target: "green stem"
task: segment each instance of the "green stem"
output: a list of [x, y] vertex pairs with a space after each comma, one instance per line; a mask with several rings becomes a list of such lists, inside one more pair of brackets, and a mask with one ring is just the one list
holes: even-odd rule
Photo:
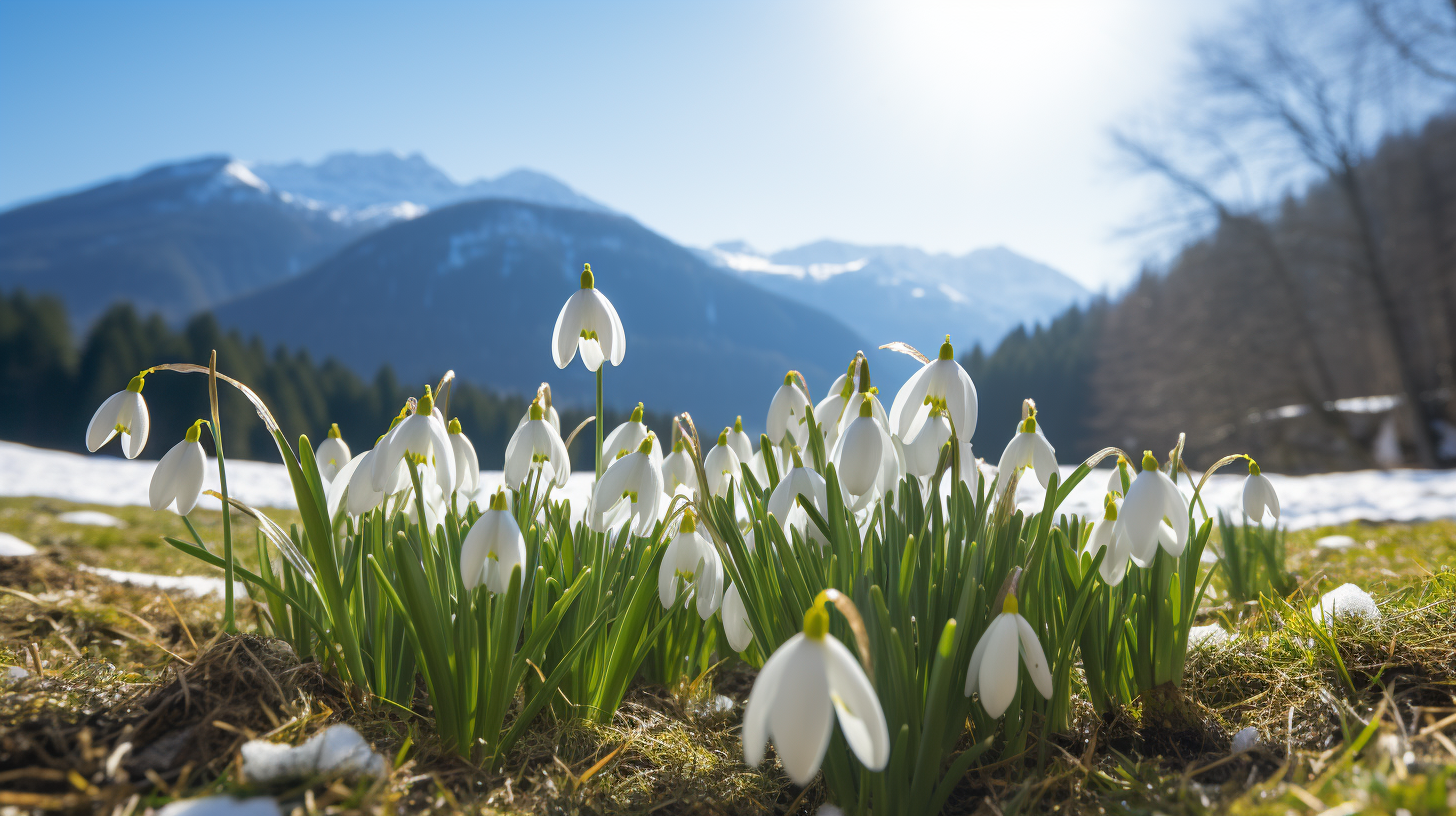
[[234, 587], [234, 559], [231, 534], [229, 493], [225, 467], [225, 458], [220, 429], [220, 417], [217, 384], [216, 350], [212, 351], [209, 367], [209, 393], [211, 412], [210, 432], [213, 438], [218, 467], [222, 498], [223, 530], [224, 586], [225, 602], [223, 632], [236, 633]]
[[603, 438], [603, 369], [605, 362], [596, 370], [596, 388], [595, 392], [596, 404], [596, 417], [594, 422], [595, 442], [595, 474], [597, 481], [601, 479], [604, 469], [602, 456]]

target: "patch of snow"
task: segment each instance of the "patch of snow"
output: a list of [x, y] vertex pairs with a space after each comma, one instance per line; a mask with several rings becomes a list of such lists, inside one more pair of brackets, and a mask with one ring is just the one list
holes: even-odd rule
[[381, 777], [387, 773], [387, 762], [381, 754], [374, 752], [357, 731], [348, 725], [336, 724], [315, 735], [298, 747], [252, 739], [241, 747], [243, 775], [250, 781], [260, 783], [324, 776], [364, 776]]
[[0, 532], [0, 556], [7, 557], [23, 557], [35, 555], [37, 551], [34, 546], [9, 533]]
[[1233, 737], [1231, 749], [1232, 754], [1244, 753], [1259, 747], [1261, 743], [1261, 734], [1256, 727], [1250, 726], [1241, 730]]
[[[222, 596], [226, 593], [224, 578], [192, 575], [177, 575], [171, 576], [94, 567], [84, 564], [79, 566], [80, 570], [120, 583], [166, 590], [179, 590], [201, 597], [209, 595]], [[234, 586], [236, 597], [247, 597], [243, 583], [235, 582]]]
[[56, 519], [64, 523], [79, 525], [123, 528], [127, 526], [124, 521], [112, 515], [98, 511], [82, 510], [80, 511], [70, 511], [59, 514]]
[[1356, 546], [1357, 542], [1353, 537], [1346, 535], [1330, 535], [1319, 538], [1315, 541], [1316, 548], [1331, 550], [1342, 551]]
[[1354, 618], [1369, 622], [1379, 622], [1381, 615], [1371, 595], [1353, 584], [1347, 582], [1322, 596], [1319, 603], [1312, 611], [1315, 620], [1332, 626], [1334, 620]]
[[718, 265], [736, 271], [785, 276], [800, 280], [807, 278], [817, 282], [822, 282], [838, 275], [863, 269], [869, 262], [869, 258], [862, 258], [843, 263], [815, 263], [803, 265], [777, 263], [764, 256], [741, 251], [733, 251], [718, 247], [707, 249], [708, 257]]
[[225, 165], [221, 171], [224, 176], [234, 182], [265, 192], [269, 191], [269, 186], [254, 174], [244, 163], [234, 160]]
[[969, 302], [969, 298], [956, 289], [945, 283], [941, 283], [937, 287], [941, 294], [954, 303], [961, 304]]
[[236, 799], [230, 796], [219, 795], [171, 802], [157, 811], [157, 816], [281, 816], [282, 812], [275, 800], [269, 797], [258, 797], [246, 799]]
[[1227, 643], [1231, 637], [1229, 633], [1217, 624], [1211, 624], [1200, 626], [1190, 627], [1188, 642], [1190, 649], [1204, 646], [1217, 647]]
[[3, 677], [3, 684], [7, 686], [13, 686], [22, 682], [30, 677], [30, 672], [22, 666], [10, 666], [6, 668]]

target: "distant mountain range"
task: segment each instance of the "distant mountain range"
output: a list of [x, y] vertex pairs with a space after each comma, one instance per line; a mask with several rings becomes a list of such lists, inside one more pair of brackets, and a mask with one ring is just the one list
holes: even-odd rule
[[459, 184], [418, 155], [342, 153], [316, 163], [250, 164], [223, 155], [184, 161], [0, 213], [0, 290], [19, 288], [62, 296], [79, 331], [112, 303], [125, 299], [176, 322], [213, 309], [225, 324], [342, 360], [366, 375], [388, 361], [407, 382], [436, 376], [448, 365], [468, 379], [499, 389], [530, 392], [541, 379], [551, 380], [564, 400], [587, 402], [591, 379], [576, 367], [560, 373], [551, 366], [546, 337], [584, 262], [594, 263], [602, 289], [617, 303], [630, 336], [627, 362], [609, 375], [608, 400], [619, 408], [642, 400], [661, 410], [688, 410], [711, 425], [742, 412], [753, 427], [787, 367], [803, 370], [817, 398], [857, 348], [872, 353], [881, 385], [893, 383], [914, 369], [910, 358], [872, 350], [890, 340], [906, 340], [932, 356], [946, 332], [963, 352], [975, 341], [990, 345], [1018, 323], [1047, 319], [1088, 292], [1055, 270], [999, 247], [956, 257], [911, 249], [824, 241], [769, 255], [739, 242], [686, 250], [547, 175], [520, 169], [494, 179]]

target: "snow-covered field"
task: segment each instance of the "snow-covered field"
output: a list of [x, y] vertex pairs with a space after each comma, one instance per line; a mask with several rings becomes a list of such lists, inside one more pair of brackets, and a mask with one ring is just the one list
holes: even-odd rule
[[[1339, 524], [1354, 520], [1403, 521], [1456, 517], [1456, 471], [1394, 470], [1291, 476], [1269, 474], [1282, 500], [1282, 523], [1293, 529]], [[80, 503], [120, 506], [148, 504], [147, 492], [154, 461], [131, 461], [108, 455], [81, 455], [0, 442], [0, 495], [49, 497]], [[229, 460], [228, 471], [231, 495], [255, 507], [293, 508], [295, 499], [284, 466], [275, 464]], [[1202, 494], [1209, 510], [1238, 511], [1243, 469], [1235, 464], [1226, 469], [1231, 475], [1214, 475]], [[1099, 513], [1110, 470], [1098, 469], [1078, 486], [1061, 510], [1081, 514]], [[585, 506], [592, 480], [591, 472], [576, 472], [559, 495], [570, 499], [577, 513]], [[1044, 493], [1030, 472], [1021, 480], [1017, 504], [1027, 510], [1040, 509]], [[483, 473], [482, 495], [493, 491], [503, 481], [500, 470]], [[207, 488], [218, 489], [216, 467], [209, 461]], [[219, 509], [219, 501], [205, 496], [198, 506]], [[1064, 478], [1074, 467], [1063, 465]]]

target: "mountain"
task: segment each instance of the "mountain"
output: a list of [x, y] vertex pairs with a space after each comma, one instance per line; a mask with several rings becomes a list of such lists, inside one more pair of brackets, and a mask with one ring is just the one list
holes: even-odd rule
[[605, 371], [605, 393], [610, 405], [624, 408], [640, 400], [657, 411], [690, 411], [706, 436], [741, 413], [750, 427], [761, 427], [769, 401], [789, 368], [802, 370], [818, 399], [863, 341], [837, 320], [745, 282], [621, 215], [504, 200], [483, 200], [454, 205], [372, 232], [306, 273], [221, 306], [215, 313], [222, 324], [341, 361], [366, 375], [388, 362], [404, 382], [425, 383], [451, 367], [465, 380], [488, 384], [495, 390], [531, 393], [545, 379], [563, 404], [591, 404], [595, 380], [577, 361], [563, 371], [552, 365], [550, 336], [559, 310], [578, 285], [583, 262], [592, 263], [598, 287], [618, 309], [629, 340], [623, 365]]
[[368, 226], [339, 220], [269, 187], [243, 164], [223, 155], [159, 166], [135, 176], [0, 212], [0, 291], [18, 288], [61, 295], [80, 329], [114, 301], [130, 300], [144, 313], [155, 310], [177, 321], [224, 299], [302, 271], [368, 230]]
[[418, 153], [405, 156], [391, 152], [368, 154], [345, 152], [333, 154], [313, 165], [297, 162], [278, 164], [257, 163], [249, 166], [252, 172], [269, 185], [345, 217], [362, 220], [416, 217], [426, 211], [462, 201], [489, 198], [505, 198], [541, 204], [609, 213], [610, 209], [580, 194], [548, 175], [520, 168], [494, 179], [482, 179], [464, 185], [456, 182]]
[[[1017, 325], [1048, 321], [1071, 304], [1087, 300], [1091, 293], [1061, 272], [1002, 247], [980, 249], [965, 255], [933, 254], [905, 246], [866, 246], [825, 240], [771, 254], [761, 253], [742, 241], [725, 242], [697, 252], [702, 258], [764, 289], [832, 314], [864, 336], [868, 345], [877, 347], [891, 341], [906, 341], [932, 358], [946, 334], [950, 334], [959, 354], [977, 343], [991, 347]], [[895, 374], [904, 371], [905, 356], [879, 352], [872, 360], [883, 360]]]

